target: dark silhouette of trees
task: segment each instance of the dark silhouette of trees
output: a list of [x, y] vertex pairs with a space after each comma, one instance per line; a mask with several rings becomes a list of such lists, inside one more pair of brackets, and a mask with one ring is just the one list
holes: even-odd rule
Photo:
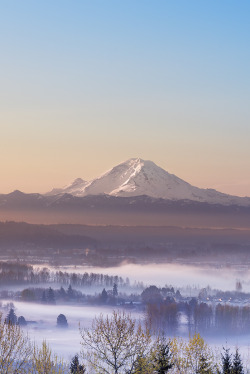
[[17, 324], [17, 317], [15, 313], [13, 308], [12, 307], [6, 317], [5, 322], [6, 324], [10, 324], [14, 325]]
[[235, 354], [233, 358], [232, 369], [232, 374], [244, 374], [243, 366], [240, 354], [239, 355], [239, 351], [237, 347], [236, 350]]
[[55, 304], [55, 297], [54, 290], [50, 287], [47, 294], [47, 302], [50, 304]]
[[221, 354], [222, 364], [222, 374], [231, 374], [232, 364], [231, 358], [230, 349], [227, 348], [227, 349], [223, 347], [223, 352], [225, 352]]
[[158, 304], [152, 303], [148, 303], [146, 309], [146, 318], [147, 322], [151, 327], [154, 331], [159, 332], [164, 331], [168, 333], [174, 333], [178, 326], [179, 318], [179, 314], [177, 305], [174, 301], [169, 303], [162, 303]]
[[161, 294], [160, 289], [153, 285], [148, 287], [142, 292], [141, 297], [143, 302], [146, 303], [151, 303], [151, 304], [155, 303], [160, 303], [163, 299], [162, 295]]
[[26, 320], [23, 316], [19, 316], [21, 317], [18, 317], [18, 322], [17, 320], [18, 325], [22, 326], [26, 326], [27, 324]]
[[118, 287], [116, 283], [114, 283], [113, 288], [113, 296], [116, 297], [118, 296]]
[[67, 298], [67, 294], [64, 288], [63, 289], [62, 285], [59, 291], [59, 297], [65, 300]]
[[42, 294], [41, 302], [45, 304], [47, 303], [47, 299], [45, 289]]
[[241, 310], [238, 306], [228, 305], [227, 304], [223, 305], [219, 303], [216, 307], [215, 312], [215, 326], [219, 332], [228, 333], [229, 330], [231, 334], [232, 333], [239, 333], [240, 331], [241, 319]]
[[168, 372], [174, 365], [172, 361], [172, 355], [170, 352], [170, 347], [168, 343], [167, 344], [165, 339], [161, 339], [161, 340], [157, 345], [157, 346], [153, 363], [154, 372], [158, 374], [164, 374]]
[[242, 284], [238, 279], [236, 282], [236, 290], [237, 292], [241, 292], [242, 290]]
[[71, 284], [70, 284], [67, 291], [67, 296], [68, 294], [69, 299], [73, 299], [74, 298], [74, 294]]
[[59, 316], [58, 314], [57, 321], [57, 327], [63, 328], [67, 328], [68, 327], [68, 323], [66, 318], [64, 314], [60, 314]]
[[106, 290], [104, 289], [106, 288], [104, 288], [101, 294], [101, 298], [100, 296], [101, 302], [106, 303], [108, 298], [108, 294]]
[[181, 298], [182, 300], [182, 296], [179, 290], [177, 290], [175, 296], [176, 294], [176, 298], [180, 300]]
[[33, 291], [29, 289], [24, 289], [21, 293], [21, 299], [24, 301], [34, 301], [35, 299], [35, 295], [34, 291]]
[[86, 369], [85, 366], [80, 364], [79, 361], [78, 355], [75, 355], [72, 359], [70, 366], [70, 373], [73, 374], [84, 374], [86, 373]]
[[237, 348], [232, 360], [232, 355], [228, 352], [230, 352], [230, 349], [227, 348], [227, 349], [223, 347], [223, 354], [221, 354], [222, 364], [222, 373], [220, 374], [244, 374], [243, 364], [242, 363], [241, 356], [240, 356], [238, 348]]
[[58, 271], [54, 272], [45, 267], [42, 269], [36, 269], [31, 265], [26, 265], [18, 263], [4, 262], [0, 262], [0, 280], [1, 284], [28, 284], [53, 283], [68, 287], [68, 285], [89, 287], [94, 286], [111, 287], [115, 284], [119, 287], [125, 287], [130, 285], [129, 279], [127, 277], [126, 281], [121, 277], [116, 276], [93, 273], [83, 273], [85, 274], [75, 273], [71, 274], [66, 272]]
[[212, 307], [203, 302], [200, 303], [195, 305], [193, 309], [193, 314], [194, 330], [195, 332], [204, 333], [210, 330], [212, 326], [213, 322], [213, 314]]

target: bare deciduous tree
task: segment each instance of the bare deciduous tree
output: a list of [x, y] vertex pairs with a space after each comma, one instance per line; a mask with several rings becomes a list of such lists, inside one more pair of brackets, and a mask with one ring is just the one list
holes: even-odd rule
[[66, 370], [62, 361], [63, 360], [59, 360], [57, 356], [52, 354], [52, 352], [50, 348], [47, 343], [43, 341], [41, 349], [36, 346], [33, 347], [32, 366], [28, 374], [66, 374]]
[[150, 351], [151, 336], [148, 330], [143, 328], [140, 322], [136, 322], [130, 315], [124, 312], [114, 311], [111, 317], [107, 317], [105, 318], [101, 315], [93, 320], [92, 327], [91, 329], [80, 329], [80, 333], [82, 338], [83, 356], [92, 368], [98, 372], [109, 374], [111, 369], [116, 374], [123, 372], [132, 373], [137, 358], [146, 354]]
[[28, 336], [23, 333], [19, 325], [14, 324], [10, 323], [3, 323], [0, 315], [0, 374], [22, 374], [28, 372], [29, 362], [32, 352], [32, 346], [28, 337]]

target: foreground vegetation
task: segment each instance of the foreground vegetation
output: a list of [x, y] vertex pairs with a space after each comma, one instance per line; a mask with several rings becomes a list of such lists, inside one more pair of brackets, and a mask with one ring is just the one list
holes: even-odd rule
[[52, 353], [45, 341], [40, 348], [33, 344], [17, 323], [12, 323], [8, 320], [0, 321], [0, 374], [7, 374], [111, 374], [162, 374], [166, 373], [173, 374], [245, 374], [249, 372], [244, 367], [237, 348], [233, 356], [227, 348], [220, 352], [213, 351], [205, 342], [201, 336], [197, 333], [185, 340], [178, 338], [167, 338], [163, 336], [156, 336], [150, 325], [143, 325], [124, 312], [114, 311], [111, 316], [105, 317], [101, 315], [95, 318], [90, 329], [80, 328], [81, 344], [81, 353], [80, 358], [76, 354], [69, 365]]

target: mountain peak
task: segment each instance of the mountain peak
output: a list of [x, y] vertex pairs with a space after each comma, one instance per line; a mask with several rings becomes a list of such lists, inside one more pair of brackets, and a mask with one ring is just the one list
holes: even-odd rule
[[17, 197], [25, 195], [22, 191], [18, 190], [13, 190], [15, 191], [12, 191], [9, 195]]
[[77, 196], [96, 195], [104, 194], [114, 196], [126, 197], [146, 195], [155, 198], [160, 198], [174, 201], [181, 200], [188, 200], [215, 204], [232, 205], [250, 205], [250, 198], [242, 198], [221, 193], [211, 189], [201, 189], [191, 185], [173, 174], [169, 173], [151, 161], [138, 158], [131, 158], [117, 165], [98, 177], [88, 182], [78, 178], [71, 184], [62, 189], [52, 190], [49, 195], [67, 193]]
[[73, 182], [73, 184], [77, 184], [85, 182], [82, 178], [76, 178]]
[[149, 160], [145, 160], [141, 158], [137, 157], [138, 158], [131, 158], [121, 164], [125, 163], [124, 164], [128, 163], [136, 165], [152, 165], [157, 166], [154, 162]]

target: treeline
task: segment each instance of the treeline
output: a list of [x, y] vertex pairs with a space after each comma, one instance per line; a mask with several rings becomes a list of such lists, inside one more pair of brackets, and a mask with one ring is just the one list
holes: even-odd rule
[[[158, 289], [154, 286], [147, 287], [140, 295], [125, 295], [121, 293], [116, 283], [109, 289], [103, 289], [102, 292], [91, 295], [87, 295], [69, 285], [66, 289], [62, 285], [59, 289], [47, 288], [27, 288], [21, 291], [17, 291], [10, 296], [15, 299], [30, 302], [36, 302], [45, 304], [68, 303], [76, 303], [96, 305], [119, 305], [129, 308], [134, 306], [134, 301], [137, 309], [145, 310], [146, 322], [150, 324], [155, 331], [163, 331], [169, 334], [173, 335], [177, 334], [179, 328], [185, 326], [189, 334], [193, 334], [198, 332], [204, 335], [221, 334], [224, 336], [250, 333], [250, 306], [238, 306], [226, 304], [210, 304], [203, 302], [199, 302], [195, 297], [188, 301], [184, 301], [178, 290], [176, 293], [173, 288], [164, 288], [160, 290], [167, 296], [159, 300], [152, 290]], [[4, 296], [2, 290], [0, 296]]]
[[191, 330], [199, 331], [204, 334], [217, 333], [223, 333], [223, 335], [232, 334], [240, 334], [244, 333], [249, 334], [250, 330], [250, 306], [240, 306], [225, 304], [218, 304], [214, 307], [203, 302], [199, 304], [197, 301], [194, 306], [186, 305], [185, 304], [187, 312], [188, 322], [191, 327]]
[[[224, 336], [234, 334], [250, 334], [250, 306], [242, 304], [241, 306], [233, 305], [233, 300], [246, 295], [238, 292], [234, 293], [230, 292], [226, 293], [226, 300], [231, 300], [230, 303], [215, 302], [217, 301], [209, 302], [199, 301], [199, 298], [192, 298], [190, 299], [182, 297], [179, 291], [175, 291], [173, 287], [167, 287], [159, 288], [155, 286], [151, 286], [144, 289], [141, 295], [142, 302], [145, 306], [146, 312], [146, 319], [156, 331], [166, 331], [171, 334], [176, 334], [180, 326], [186, 324], [189, 335], [198, 332], [205, 335], [212, 334], [223, 334]], [[222, 296], [222, 292], [218, 292], [218, 295]]]
[[188, 302], [177, 302], [173, 299], [157, 303], [150, 302], [146, 304], [146, 315], [147, 321], [151, 323], [155, 330], [159, 331], [162, 330], [166, 331], [171, 334], [176, 334], [181, 324], [180, 320], [184, 321], [185, 319], [189, 334], [197, 332], [204, 334], [202, 335], [222, 334], [225, 336], [235, 334], [250, 334], [250, 306], [239, 306], [224, 304], [210, 305], [203, 302], [199, 303], [195, 298]]
[[[3, 285], [37, 284], [52, 283], [68, 286], [89, 287], [95, 286], [106, 287], [112, 287], [114, 283], [121, 287], [126, 287], [130, 286], [129, 278], [123, 279], [122, 277], [103, 274], [85, 272], [84, 274], [76, 273], [71, 273], [59, 271], [52, 271], [47, 268], [35, 268], [31, 265], [5, 262], [0, 262], [0, 283]], [[133, 286], [143, 287], [142, 283], [138, 283]]]
[[[106, 291], [105, 287], [101, 293], [97, 293], [93, 295], [87, 295], [79, 290], [75, 289], [70, 285], [66, 288], [61, 286], [60, 289], [53, 289], [52, 287], [46, 288], [42, 288], [38, 287], [34, 288], [27, 288], [21, 291], [11, 292], [10, 297], [17, 300], [28, 302], [35, 302], [44, 304], [71, 303], [77, 304], [78, 303], [84, 304], [99, 305], [104, 305], [102, 304], [111, 305], [120, 305], [124, 303], [125, 299], [118, 295], [118, 287], [115, 283], [112, 288]], [[0, 291], [0, 297], [7, 299], [6, 298], [6, 291]]]

